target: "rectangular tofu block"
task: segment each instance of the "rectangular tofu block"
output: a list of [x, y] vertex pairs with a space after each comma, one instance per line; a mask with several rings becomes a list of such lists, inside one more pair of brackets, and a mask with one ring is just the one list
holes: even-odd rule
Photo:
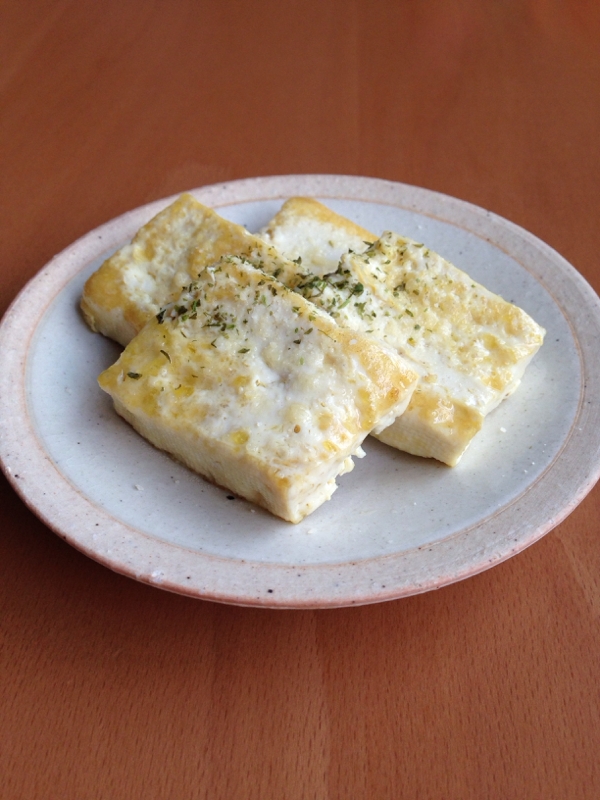
[[352, 455], [362, 455], [360, 445], [369, 432], [387, 427], [405, 408], [419, 378], [393, 350], [373, 338], [338, 326], [331, 317], [242, 258], [228, 257], [205, 269], [193, 264], [196, 277], [176, 300], [158, 312], [125, 349], [119, 360], [99, 377], [100, 386], [112, 396], [117, 412], [159, 449], [163, 449], [206, 478], [262, 506], [286, 520], [296, 523], [332, 496], [338, 476], [353, 468]]
[[[516, 389], [527, 365], [542, 343], [545, 331], [522, 310], [483, 287], [423, 244], [389, 232], [360, 252], [351, 252], [356, 246], [356, 238], [349, 234], [346, 222], [337, 222], [318, 202], [304, 199], [290, 199], [263, 232], [269, 242], [277, 241], [280, 253], [302, 258], [294, 277], [287, 273], [281, 280], [329, 313], [339, 325], [375, 335], [409, 359], [422, 376], [405, 413], [388, 428], [377, 434], [379, 439], [403, 451], [455, 465], [482, 426], [485, 416]], [[324, 275], [322, 265], [331, 252], [331, 224], [338, 226], [337, 246], [347, 235], [348, 251], [330, 272]], [[299, 232], [309, 228], [312, 236], [305, 252], [301, 252]], [[318, 251], [323, 253], [313, 271], [310, 258]]]
[[311, 198], [294, 197], [287, 200], [274, 218], [258, 234], [289, 260], [298, 261], [313, 274], [320, 276], [335, 271], [342, 256], [351, 250], [357, 253], [364, 252], [377, 236]]
[[80, 307], [91, 329], [126, 345], [159, 310], [178, 296], [183, 286], [188, 284], [196, 276], [199, 269], [215, 262], [224, 255], [252, 256], [257, 260], [264, 256], [277, 260], [277, 253], [261, 239], [252, 235], [241, 226], [224, 219], [211, 209], [201, 204], [191, 194], [184, 194], [152, 219], [137, 232], [131, 243], [126, 245], [104, 262], [85, 284]]

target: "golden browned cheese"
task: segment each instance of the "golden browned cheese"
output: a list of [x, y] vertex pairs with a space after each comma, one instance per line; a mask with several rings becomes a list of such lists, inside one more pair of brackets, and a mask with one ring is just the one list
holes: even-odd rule
[[406, 406], [419, 378], [392, 349], [369, 337], [338, 326], [325, 313], [243, 259], [228, 256], [209, 268], [195, 270], [198, 275], [175, 301], [157, 314], [128, 345], [119, 360], [99, 377], [100, 386], [112, 396], [117, 411], [154, 445], [168, 452], [205, 477], [295, 523], [330, 497], [336, 487], [336, 477], [352, 469], [352, 455], [361, 454], [360, 444], [374, 428], [386, 427]]

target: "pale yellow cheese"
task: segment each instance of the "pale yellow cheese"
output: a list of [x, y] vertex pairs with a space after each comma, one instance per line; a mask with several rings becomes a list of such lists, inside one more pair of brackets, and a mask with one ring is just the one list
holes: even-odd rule
[[[264, 230], [269, 242], [276, 241], [282, 254], [302, 259], [294, 275], [282, 274], [283, 281], [329, 313], [340, 325], [377, 336], [413, 362], [423, 377], [405, 413], [377, 437], [386, 443], [416, 455], [434, 458], [454, 466], [482, 425], [486, 415], [517, 388], [526, 366], [542, 343], [545, 331], [522, 310], [492, 293], [423, 244], [388, 232], [362, 253], [348, 251], [328, 274], [323, 274], [323, 265], [331, 251], [331, 225], [338, 225], [337, 246], [346, 235], [349, 250], [356, 249], [356, 238], [346, 223], [326, 213], [320, 203], [302, 198], [289, 200]], [[303, 254], [299, 244], [310, 231], [310, 240]], [[318, 251], [316, 268], [312, 269], [311, 260]], [[367, 241], [374, 236], [364, 232]]]
[[295, 523], [330, 497], [336, 487], [336, 477], [352, 469], [352, 455], [361, 455], [360, 445], [369, 432], [386, 427], [406, 406], [418, 379], [391, 347], [356, 332], [339, 327], [327, 314], [245, 260], [230, 256], [205, 269], [190, 261], [198, 277], [188, 285], [180, 296], [153, 318], [129, 344], [118, 361], [99, 377], [100, 386], [112, 396], [117, 411], [154, 445], [165, 450], [203, 476]]

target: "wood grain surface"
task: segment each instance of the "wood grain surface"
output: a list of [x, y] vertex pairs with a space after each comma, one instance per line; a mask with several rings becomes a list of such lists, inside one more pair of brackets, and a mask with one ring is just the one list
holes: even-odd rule
[[[600, 798], [600, 493], [597, 487], [565, 522], [529, 550], [492, 570], [434, 593], [363, 608], [303, 612], [243, 609], [178, 597], [115, 574], [68, 547], [27, 509], [2, 476], [0, 556], [0, 796], [3, 800], [115, 798], [335, 799], [460, 798], [567, 800]], [[470, 201], [511, 219], [551, 244], [600, 290], [600, 5], [594, 0], [404, 0], [204, 1], [78, 0], [5, 0], [0, 7], [0, 313], [49, 258], [90, 229], [141, 203], [199, 185], [258, 175], [319, 172], [375, 176], [416, 184]]]

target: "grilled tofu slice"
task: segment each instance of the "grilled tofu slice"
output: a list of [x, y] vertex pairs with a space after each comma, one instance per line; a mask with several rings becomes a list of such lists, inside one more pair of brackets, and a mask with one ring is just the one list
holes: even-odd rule
[[[361, 253], [347, 251], [335, 269], [323, 275], [322, 263], [330, 255], [331, 221], [317, 202], [304, 199], [299, 203], [291, 199], [264, 230], [269, 241], [277, 240], [282, 255], [294, 254], [302, 259], [294, 277], [286, 273], [282, 280], [329, 313], [340, 326], [374, 334], [413, 362], [422, 377], [405, 413], [384, 431], [376, 434], [379, 439], [399, 449], [419, 456], [432, 457], [454, 467], [482, 425], [486, 415], [516, 389], [529, 362], [542, 343], [545, 331], [522, 310], [492, 293], [424, 245], [388, 232]], [[310, 229], [312, 238], [304, 254], [300, 252], [301, 233]], [[309, 260], [316, 251], [324, 254], [313, 271]], [[347, 224], [339, 224], [338, 244], [346, 234]], [[348, 250], [356, 246], [355, 237], [348, 236]]]
[[350, 250], [359, 253], [364, 252], [378, 237], [365, 229], [331, 210], [313, 199], [301, 197], [295, 197], [287, 200], [274, 218], [258, 234], [289, 260], [302, 262], [314, 275], [321, 276], [335, 271], [342, 256]]
[[118, 361], [99, 377], [100, 387], [111, 395], [117, 412], [151, 442], [208, 479], [264, 507], [281, 518], [296, 523], [332, 496], [337, 476], [353, 469], [352, 455], [362, 455], [361, 444], [370, 431], [385, 428], [406, 407], [418, 378], [392, 348], [368, 336], [340, 327], [325, 313], [240, 257], [226, 257], [208, 268], [200, 268], [198, 262], [190, 262], [198, 277], [187, 285], [181, 295], [157, 314], [128, 345]]
[[273, 248], [241, 226], [224, 219], [186, 193], [152, 219], [137, 232], [131, 243], [126, 245], [104, 262], [85, 284], [80, 307], [91, 329], [126, 345], [162, 307], [176, 298], [183, 287], [197, 276], [199, 269], [214, 263], [224, 255], [252, 256], [258, 262], [262, 256], [270, 258], [272, 264], [278, 257]]

